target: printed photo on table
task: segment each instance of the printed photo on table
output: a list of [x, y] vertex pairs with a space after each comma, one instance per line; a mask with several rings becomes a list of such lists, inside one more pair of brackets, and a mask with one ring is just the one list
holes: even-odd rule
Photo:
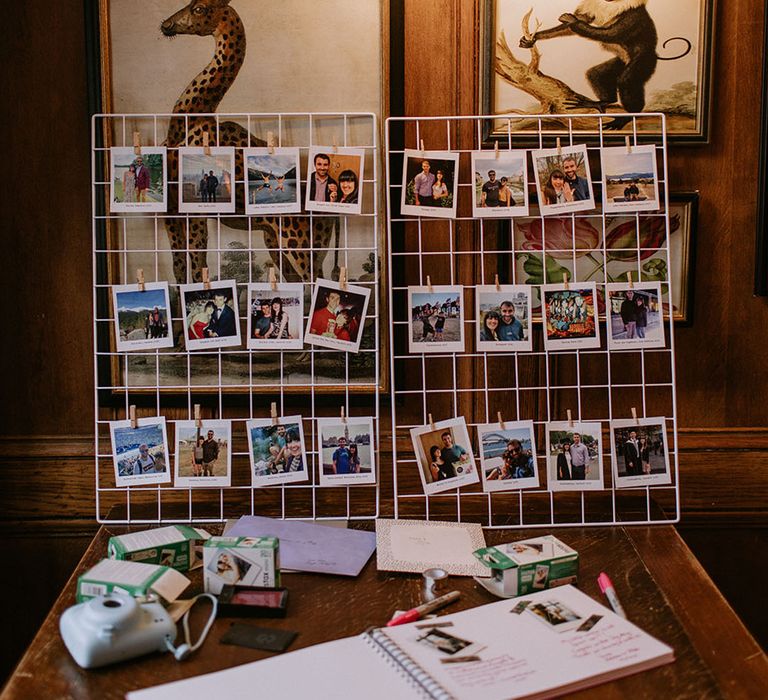
[[459, 286], [408, 287], [409, 329], [409, 353], [428, 353], [461, 352], [465, 350], [463, 287]]
[[309, 152], [305, 207], [307, 211], [335, 212], [345, 214], [361, 214], [364, 174], [364, 161], [365, 153], [364, 149], [344, 148], [336, 148], [332, 146], [312, 147]]
[[544, 310], [544, 334], [545, 346], [548, 350], [600, 348], [600, 338], [597, 308], [596, 283], [574, 283], [567, 285], [544, 285], [542, 291]]
[[235, 165], [235, 149], [230, 147], [210, 148], [210, 155], [206, 155], [203, 148], [181, 147], [179, 151], [179, 213], [232, 213], [236, 210], [234, 181]]
[[190, 487], [231, 486], [231, 421], [203, 419], [198, 426], [195, 420], [183, 421], [176, 421], [175, 426], [176, 443], [175, 458], [175, 485]]
[[412, 428], [410, 432], [424, 491], [428, 495], [454, 489], [466, 485], [477, 483], [479, 479], [471, 443], [464, 417], [445, 420], [434, 424]]
[[549, 149], [532, 151], [535, 177], [541, 215], [561, 214], [565, 212], [575, 212], [595, 209], [594, 197], [586, 145], [578, 145], [559, 149]]
[[114, 421], [109, 423], [116, 484], [117, 487], [167, 483], [171, 482], [170, 467], [165, 417], [138, 418], [135, 429], [129, 420]]
[[567, 421], [549, 423], [546, 428], [547, 450], [547, 465], [548, 487], [550, 491], [571, 491], [602, 490], [604, 482], [602, 463], [602, 449], [601, 442], [602, 428], [600, 422], [575, 422], [571, 424]]
[[528, 606], [525, 612], [533, 616], [551, 630], [558, 632], [563, 632], [573, 629], [578, 626], [583, 622], [584, 618], [561, 601], [554, 599], [541, 601]]
[[663, 321], [663, 309], [661, 283], [646, 283], [629, 285], [624, 283], [613, 283], [606, 285], [608, 300], [607, 308], [608, 322], [608, 345], [609, 349], [632, 348], [665, 348], [665, 333]]
[[520, 151], [499, 151], [497, 156], [494, 151], [476, 151], [472, 153], [472, 170], [474, 177], [473, 217], [478, 218], [508, 218], [529, 215], [528, 193], [527, 151]]
[[237, 346], [241, 344], [240, 335], [240, 322], [237, 304], [237, 288], [234, 280], [210, 282], [208, 290], [203, 283], [198, 283], [180, 286], [185, 333], [186, 349], [193, 350]]
[[246, 176], [246, 214], [273, 214], [296, 213], [301, 211], [300, 169], [299, 148], [293, 148], [268, 148], [244, 148], [243, 153]]
[[301, 349], [303, 345], [304, 319], [303, 311], [304, 305], [304, 284], [278, 284], [274, 286], [269, 283], [255, 283], [248, 286], [248, 335], [247, 348], [252, 349], [271, 349], [275, 350], [288, 349]]
[[171, 321], [168, 282], [145, 283], [143, 292], [139, 290], [139, 284], [112, 286], [113, 308], [115, 327], [116, 348], [118, 352], [167, 348], [173, 347], [174, 342], [171, 331]]
[[613, 450], [613, 473], [616, 488], [642, 487], [648, 485], [663, 485], [672, 483], [666, 436], [666, 420], [662, 417], [650, 417], [652, 418], [626, 419], [611, 421], [611, 435]]
[[496, 423], [477, 426], [484, 491], [489, 492], [539, 487], [539, 482], [533, 421], [520, 421], [501, 424]]
[[167, 150], [163, 147], [142, 148], [138, 155], [133, 148], [114, 147], [110, 149], [111, 159], [110, 204], [110, 212], [165, 212], [167, 208]]
[[416, 642], [434, 651], [450, 656], [456, 656], [465, 657], [472, 656], [483, 648], [480, 644], [463, 639], [451, 634], [450, 630], [435, 626], [417, 632]]
[[245, 423], [249, 441], [249, 452], [251, 468], [251, 482], [254, 487], [300, 482], [309, 479], [308, 458], [306, 453], [302, 421], [301, 416], [285, 416], [274, 419], [253, 419]]
[[477, 286], [476, 291], [477, 347], [478, 351], [493, 352], [528, 351], [532, 350], [531, 321], [531, 287], [523, 285], [502, 285], [498, 287], [492, 286]]
[[441, 151], [419, 151], [405, 149], [404, 158], [401, 203], [401, 212], [405, 215], [445, 218], [456, 218], [459, 159], [459, 154]]
[[660, 209], [656, 153], [656, 148], [653, 144], [652, 145], [632, 146], [628, 152], [627, 147], [604, 147], [601, 151], [604, 209], [606, 213], [616, 213], [636, 211], [655, 211]]
[[305, 334], [305, 341], [313, 345], [355, 353], [359, 352], [370, 294], [370, 288], [348, 284], [343, 287], [331, 280], [317, 279], [315, 285], [308, 325]]
[[336, 418], [327, 418], [317, 419], [319, 447], [321, 461], [320, 486], [336, 486], [352, 484], [376, 484], [375, 459], [375, 447], [373, 417], [349, 417], [346, 421]]

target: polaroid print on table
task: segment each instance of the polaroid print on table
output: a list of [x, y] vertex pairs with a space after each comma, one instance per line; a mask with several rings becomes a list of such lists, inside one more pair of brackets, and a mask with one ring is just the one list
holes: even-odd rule
[[322, 347], [355, 353], [359, 352], [370, 294], [370, 288], [348, 284], [344, 286], [331, 280], [317, 279], [315, 285], [305, 338], [307, 343]]
[[109, 423], [115, 473], [116, 487], [169, 483], [171, 478], [165, 417], [138, 418], [134, 429], [130, 420], [114, 421]]
[[534, 435], [533, 421], [520, 421], [501, 424], [495, 423], [477, 426], [484, 491], [489, 492], [539, 487], [539, 480]]
[[401, 212], [405, 215], [444, 218], [456, 218], [459, 162], [459, 154], [441, 151], [421, 151], [405, 149], [404, 157], [401, 204]]
[[595, 209], [594, 197], [586, 145], [578, 145], [569, 147], [532, 151], [532, 155], [540, 210], [543, 216]]
[[356, 484], [376, 484], [375, 457], [375, 448], [373, 418], [349, 416], [345, 421], [340, 418], [317, 418], [320, 462], [320, 486], [334, 486]]
[[352, 148], [335, 148], [331, 146], [315, 147], [309, 149], [305, 207], [307, 211], [330, 212], [345, 214], [361, 214], [365, 150]]
[[243, 154], [246, 176], [246, 205], [245, 209], [247, 214], [274, 214], [297, 213], [301, 211], [300, 164], [298, 148], [275, 148], [271, 149], [267, 148], [244, 148]]
[[168, 282], [145, 283], [143, 292], [137, 284], [112, 286], [112, 290], [116, 344], [117, 352], [166, 348], [173, 347], [174, 342], [171, 331], [171, 321]]
[[601, 157], [603, 180], [604, 212], [609, 213], [618, 213], [636, 211], [656, 211], [660, 209], [656, 155], [656, 147], [652, 145], [632, 146], [629, 151], [626, 146], [601, 148]]
[[199, 427], [194, 420], [175, 422], [176, 443], [175, 458], [175, 485], [189, 487], [227, 487], [231, 485], [231, 420], [213, 420], [203, 419]]
[[217, 553], [208, 564], [206, 568], [215, 578], [211, 581], [213, 589], [222, 587], [226, 585], [246, 585], [255, 583], [262, 570], [262, 566], [256, 562], [248, 560], [232, 549], [216, 549]]
[[256, 283], [248, 285], [248, 336], [247, 347], [254, 350], [263, 349], [279, 350], [288, 349], [303, 349], [304, 318], [303, 314], [304, 302], [304, 286], [299, 283], [284, 283], [273, 286], [269, 283]]
[[463, 352], [465, 348], [464, 331], [464, 306], [462, 286], [416, 286], [408, 288], [409, 328], [409, 353], [438, 353]]
[[499, 152], [484, 150], [472, 152], [472, 170], [474, 178], [473, 217], [478, 218], [500, 218], [523, 217], [529, 216], [527, 150], [499, 151]]
[[584, 617], [561, 601], [554, 597], [552, 599], [542, 600], [539, 602], [533, 603], [526, 608], [525, 614], [530, 614], [551, 630], [559, 633], [574, 629], [581, 625], [584, 621]]
[[600, 348], [600, 336], [597, 312], [596, 283], [581, 282], [564, 285], [551, 284], [542, 286], [542, 291], [544, 310], [544, 338], [546, 350], [579, 349]]
[[417, 460], [419, 472], [425, 493], [429, 495], [457, 488], [461, 486], [477, 483], [479, 479], [465, 420], [461, 417], [446, 420], [430, 425], [412, 428], [410, 432]]
[[665, 348], [665, 334], [663, 320], [663, 301], [660, 283], [643, 283], [630, 285], [626, 283], [611, 283], [606, 286], [608, 301], [607, 321], [608, 345], [609, 349], [636, 348]]
[[299, 482], [308, 480], [308, 464], [301, 416], [285, 416], [274, 419], [253, 419], [246, 422], [248, 438], [252, 486], [257, 487]]
[[234, 181], [235, 177], [235, 149], [231, 147], [210, 147], [210, 155], [206, 155], [203, 148], [181, 147], [179, 151], [179, 213], [232, 213], [236, 210]]
[[499, 286], [477, 286], [476, 291], [477, 347], [478, 351], [493, 352], [532, 351], [531, 318], [532, 314], [531, 287], [523, 285], [501, 285]]
[[210, 282], [208, 290], [202, 282], [180, 286], [185, 333], [186, 350], [196, 350], [236, 346], [240, 346], [240, 322], [237, 304], [237, 289], [235, 280]]
[[167, 208], [167, 152], [165, 147], [142, 147], [138, 155], [132, 147], [112, 147], [111, 151], [110, 212], [165, 212]]
[[602, 490], [604, 486], [602, 463], [602, 447], [601, 443], [602, 429], [600, 422], [550, 422], [546, 427], [547, 465], [548, 489], [552, 491], [573, 491]]
[[617, 488], [642, 487], [648, 485], [663, 485], [672, 483], [666, 436], [666, 421], [664, 417], [653, 417], [649, 418], [611, 420], [611, 435], [613, 450], [613, 469], [614, 481]]

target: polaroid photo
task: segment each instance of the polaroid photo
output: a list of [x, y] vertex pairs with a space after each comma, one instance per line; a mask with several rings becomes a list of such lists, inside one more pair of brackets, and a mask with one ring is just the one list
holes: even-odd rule
[[504, 552], [519, 565], [523, 565], [545, 558], [551, 558], [555, 556], [553, 544], [548, 535], [541, 537], [510, 543], [505, 548]]
[[118, 352], [171, 348], [174, 344], [171, 326], [171, 318], [168, 282], [145, 283], [143, 291], [137, 284], [112, 286], [116, 348]]
[[231, 549], [221, 549], [208, 564], [206, 568], [217, 579], [216, 584], [227, 585], [248, 585], [256, 581], [262, 569], [261, 565], [242, 556]]
[[458, 637], [438, 626], [432, 626], [422, 630], [418, 630], [418, 635], [415, 641], [420, 645], [429, 648], [442, 655], [446, 655], [449, 657], [460, 657], [473, 656], [485, 647], [478, 643], [469, 641]]
[[603, 203], [605, 213], [618, 213], [638, 211], [656, 211], [660, 209], [656, 149], [654, 145], [633, 146], [628, 150], [626, 146], [601, 148], [601, 158], [603, 182]]
[[248, 301], [247, 348], [255, 350], [266, 349], [274, 350], [303, 349], [304, 319], [304, 286], [300, 283], [282, 283], [274, 285], [267, 283], [248, 284]]
[[243, 155], [246, 177], [246, 199], [245, 208], [246, 214], [284, 214], [301, 212], [300, 161], [298, 148], [244, 148]]
[[442, 218], [456, 218], [458, 188], [459, 154], [441, 151], [421, 151], [405, 149], [404, 157], [401, 202], [401, 213], [407, 215]]
[[408, 288], [409, 328], [409, 353], [440, 353], [461, 352], [465, 351], [463, 286], [416, 286]]
[[501, 285], [499, 286], [477, 286], [476, 291], [477, 347], [478, 351], [491, 352], [532, 351], [532, 336], [531, 329], [532, 309], [531, 286], [523, 285]]
[[474, 177], [473, 218], [501, 218], [524, 217], [529, 216], [527, 150], [502, 150], [498, 152], [485, 150], [472, 152], [472, 170]]
[[246, 422], [251, 470], [251, 485], [257, 487], [293, 483], [305, 481], [309, 479], [308, 459], [306, 451], [301, 416], [285, 416], [274, 419], [253, 419]]
[[364, 149], [346, 148], [335, 148], [331, 146], [316, 146], [309, 149], [308, 162], [308, 173], [306, 187], [305, 207], [307, 211], [347, 214], [361, 214], [364, 175], [364, 165], [365, 153]]
[[461, 417], [446, 420], [430, 425], [412, 428], [410, 432], [417, 460], [420, 475], [425, 494], [429, 495], [457, 488], [461, 486], [477, 483], [479, 478], [465, 419]]
[[560, 633], [577, 628], [585, 621], [584, 617], [556, 598], [548, 599], [540, 602], [533, 603], [526, 608], [525, 614], [530, 614], [551, 630]]
[[203, 419], [198, 426], [194, 420], [176, 421], [175, 426], [176, 443], [175, 456], [175, 485], [187, 487], [227, 487], [231, 485], [231, 463], [232, 435], [231, 420], [213, 420]]
[[344, 422], [339, 418], [317, 418], [320, 464], [320, 486], [333, 486], [359, 484], [376, 484], [374, 426], [372, 417], [349, 416]]
[[594, 195], [586, 145], [577, 145], [558, 149], [549, 149], [532, 151], [535, 178], [541, 214], [545, 216], [595, 209]]
[[314, 291], [304, 342], [317, 346], [357, 353], [360, 347], [370, 295], [370, 288], [348, 284], [343, 287], [337, 282], [324, 279], [316, 279]]
[[605, 285], [608, 298], [607, 311], [608, 349], [665, 348], [665, 334], [663, 318], [663, 303], [661, 283], [643, 283], [630, 285], [626, 283], [613, 283]]
[[546, 426], [547, 464], [548, 488], [552, 491], [577, 491], [600, 490], [604, 489], [604, 481], [602, 465], [602, 427], [600, 422], [570, 422], [551, 422]]
[[116, 487], [171, 483], [171, 477], [165, 417], [138, 418], [136, 428], [132, 427], [130, 420], [114, 421], [109, 423], [116, 483]]
[[141, 148], [137, 155], [133, 147], [111, 147], [110, 211], [114, 213], [135, 211], [144, 212], [167, 212], [167, 149], [162, 147]]
[[180, 147], [179, 152], [179, 213], [232, 213], [236, 211], [235, 192], [235, 149], [231, 147], [210, 147], [210, 155], [206, 155], [202, 147]]
[[540, 487], [534, 436], [534, 428], [532, 420], [500, 424], [496, 423], [477, 426], [483, 485], [483, 491], [490, 492]]
[[547, 587], [547, 583], [550, 567], [546, 564], [537, 564], [535, 568], [534, 578], [532, 584], [531, 583], [533, 589], [543, 590]]
[[616, 488], [643, 487], [649, 485], [663, 485], [672, 483], [669, 457], [666, 438], [666, 419], [662, 417], [614, 420], [610, 424], [611, 431], [613, 475]]
[[542, 301], [544, 309], [544, 339], [547, 350], [558, 350], [600, 348], [600, 333], [597, 310], [596, 284], [583, 282], [565, 285], [551, 284], [542, 286]]
[[234, 280], [210, 282], [207, 290], [202, 282], [180, 286], [184, 324], [186, 349], [190, 351], [241, 345], [237, 288]]

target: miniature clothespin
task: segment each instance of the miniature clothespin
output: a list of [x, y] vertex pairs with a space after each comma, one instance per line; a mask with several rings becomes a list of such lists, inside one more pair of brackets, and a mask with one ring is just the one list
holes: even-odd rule
[[274, 146], [274, 135], [272, 131], [268, 131], [267, 136], [267, 145], [269, 154], [274, 154], [275, 147]]
[[198, 429], [203, 427], [201, 416], [201, 404], [194, 404], [194, 417], [195, 425]]
[[140, 292], [145, 292], [145, 283], [144, 270], [140, 268], [137, 271], [137, 278], [138, 288]]
[[429, 413], [428, 416], [428, 424], [433, 431], [437, 429], [435, 424], [431, 413]]
[[432, 285], [430, 276], [428, 274], [427, 279], [427, 286], [428, 290], [431, 294], [433, 291], [433, 287]]
[[346, 267], [341, 267], [339, 273], [339, 283], [340, 287], [343, 291], [347, 291], [347, 272]]
[[138, 421], [136, 413], [136, 405], [129, 405], [129, 417], [132, 429], [138, 429]]
[[209, 269], [205, 267], [201, 269], [202, 281], [204, 289], [209, 290], [210, 286]]
[[632, 417], [633, 421], [637, 422], [637, 420], [638, 420], [636, 407], [632, 407], [631, 410]]
[[272, 291], [275, 292], [277, 291], [277, 279], [274, 266], [269, 266], [269, 282], [271, 286]]
[[629, 285], [629, 288], [632, 289], [634, 288], [633, 281], [633, 271], [628, 269], [627, 273], [627, 277]]
[[345, 411], [345, 407], [342, 405], [340, 409], [340, 415], [342, 424], [347, 424], [347, 419]]
[[558, 156], [562, 156], [562, 151], [561, 138], [557, 137], [556, 143], [556, 147]]
[[498, 420], [501, 430], [506, 430], [505, 424], [502, 417], [502, 413], [499, 411], [498, 413], [497, 411], [497, 416]]
[[133, 146], [135, 155], [141, 155], [141, 136], [140, 132], [136, 131], [137, 132], [133, 132]]
[[499, 157], [499, 144], [497, 140], [494, 145], [495, 159], [498, 159]]
[[630, 137], [628, 134], [625, 138], [626, 147], [627, 151], [627, 154], [632, 154], [632, 149]]
[[420, 139], [420, 148], [422, 157], [424, 157], [426, 154], [425, 148], [424, 141], [423, 139]]
[[573, 428], [574, 427], [574, 423], [572, 417], [572, 411], [569, 409], [567, 409], [567, 420], [569, 428]]
[[337, 154], [338, 152], [338, 143], [336, 134], [334, 134], [332, 141], [332, 153]]
[[563, 284], [566, 291], [569, 289], [569, 282], [568, 273], [564, 271], [563, 274]]
[[278, 422], [277, 405], [275, 402], [272, 402], [271, 405], [270, 413], [272, 422], [273, 425], [277, 425]]
[[209, 133], [206, 129], [202, 134], [203, 142], [203, 149], [204, 155], [209, 156], [211, 155], [210, 141], [210, 137]]
[[500, 283], [499, 276], [497, 273], [495, 276], [495, 283], [496, 291], [500, 292], [501, 291], [501, 287]]

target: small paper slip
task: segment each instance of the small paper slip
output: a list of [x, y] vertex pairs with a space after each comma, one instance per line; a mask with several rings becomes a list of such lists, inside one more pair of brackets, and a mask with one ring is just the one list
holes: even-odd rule
[[473, 523], [435, 522], [415, 520], [398, 520], [378, 519], [376, 523], [377, 564], [378, 570], [420, 573], [429, 568], [438, 567], [453, 575], [488, 577], [490, 571], [473, 556], [475, 549], [486, 547], [481, 525]]
[[358, 576], [376, 548], [376, 537], [374, 533], [343, 528], [331, 527], [297, 521], [287, 521], [257, 516], [243, 516], [226, 534], [231, 537], [242, 536], [263, 537], [270, 536], [279, 538], [281, 569], [352, 576]]

